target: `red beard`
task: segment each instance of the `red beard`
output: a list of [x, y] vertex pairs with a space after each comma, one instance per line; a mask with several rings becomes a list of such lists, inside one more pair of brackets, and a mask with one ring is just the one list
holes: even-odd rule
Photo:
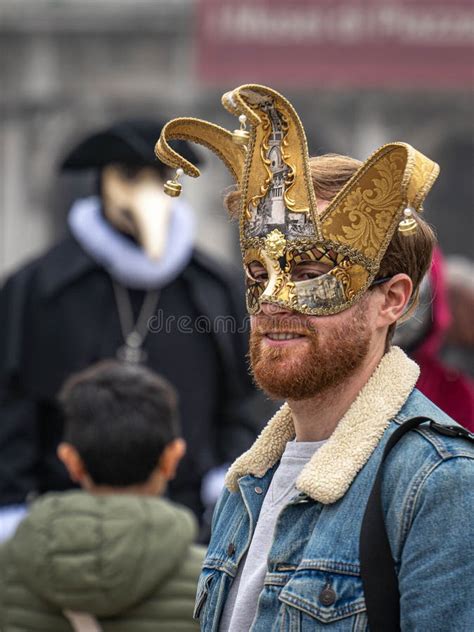
[[[325, 316], [317, 321], [298, 315], [294, 317], [273, 318], [260, 314], [255, 318], [250, 337], [250, 355], [252, 371], [256, 384], [272, 398], [279, 399], [299, 400], [311, 398], [341, 384], [361, 366], [369, 351], [371, 336], [364, 309], [364, 303], [362, 300], [353, 311], [353, 315], [349, 322], [335, 326], [325, 327]], [[267, 331], [300, 333], [306, 336], [306, 340], [298, 344], [271, 348], [263, 340]]]

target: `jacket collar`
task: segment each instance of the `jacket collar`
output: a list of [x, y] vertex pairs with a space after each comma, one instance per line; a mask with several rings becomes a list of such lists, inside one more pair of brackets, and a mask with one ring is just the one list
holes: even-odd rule
[[[297, 480], [297, 489], [323, 504], [333, 504], [344, 495], [377, 446], [389, 423], [402, 407], [414, 387], [419, 375], [419, 368], [399, 347], [393, 347], [383, 358], [370, 378], [339, 423], [331, 436], [306, 465]], [[287, 442], [296, 437], [290, 407], [285, 403], [269, 422], [251, 448], [237, 459], [226, 474], [226, 485], [230, 491], [237, 491], [239, 478], [249, 473], [260, 478], [281, 458]]]

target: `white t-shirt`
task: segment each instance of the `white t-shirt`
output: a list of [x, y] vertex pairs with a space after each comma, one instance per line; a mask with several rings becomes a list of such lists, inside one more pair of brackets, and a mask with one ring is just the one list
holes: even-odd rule
[[221, 618], [219, 632], [248, 632], [256, 614], [258, 600], [264, 584], [264, 579], [267, 572], [267, 559], [273, 540], [274, 529], [280, 512], [287, 503], [298, 493], [295, 484], [300, 472], [313, 455], [325, 442], [302, 442], [292, 441], [287, 443], [279, 465], [274, 474], [267, 493], [263, 502], [250, 546], [246, 555], [241, 561], [238, 571], [228, 595]]

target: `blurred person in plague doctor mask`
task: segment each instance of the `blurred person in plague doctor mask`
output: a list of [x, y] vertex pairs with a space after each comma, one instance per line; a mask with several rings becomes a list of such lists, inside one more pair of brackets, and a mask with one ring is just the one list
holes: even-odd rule
[[[245, 363], [246, 344], [241, 333], [211, 327], [217, 319], [231, 317], [238, 327], [244, 320], [243, 301], [235, 289], [240, 284], [234, 273], [194, 248], [195, 221], [192, 208], [180, 198], [172, 199], [162, 192], [167, 170], [154, 156], [153, 147], [163, 125], [153, 120], [125, 120], [88, 136], [69, 152], [60, 166], [63, 171], [93, 170], [98, 176], [98, 195], [75, 200], [68, 217], [70, 236], [8, 278], [0, 296], [0, 511], [7, 532], [24, 512], [27, 501], [40, 493], [68, 488], [71, 483], [55, 452], [62, 432], [62, 420], [55, 402], [56, 391], [69, 374], [103, 358], [116, 357], [126, 362], [141, 362], [168, 378], [179, 392], [184, 435], [190, 448], [170, 489], [170, 497], [190, 507], [202, 518], [201, 484], [206, 474], [216, 472], [253, 441], [257, 430], [245, 405], [255, 393]], [[201, 162], [187, 142], [178, 141], [175, 147], [191, 160]], [[202, 316], [210, 326], [197, 332], [192, 323]], [[179, 328], [179, 318], [186, 319], [187, 328]]]

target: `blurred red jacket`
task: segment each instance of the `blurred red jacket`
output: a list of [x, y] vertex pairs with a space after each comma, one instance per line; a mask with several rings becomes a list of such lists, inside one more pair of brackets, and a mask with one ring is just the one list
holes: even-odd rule
[[443, 258], [439, 249], [435, 249], [432, 265], [429, 273], [432, 299], [432, 325], [427, 335], [412, 354], [422, 370], [417, 385], [418, 389], [455, 420], [470, 430], [474, 432], [474, 382], [468, 377], [457, 370], [444, 364], [439, 357], [439, 352], [451, 322], [451, 315], [449, 307], [443, 270], [444, 266]]

